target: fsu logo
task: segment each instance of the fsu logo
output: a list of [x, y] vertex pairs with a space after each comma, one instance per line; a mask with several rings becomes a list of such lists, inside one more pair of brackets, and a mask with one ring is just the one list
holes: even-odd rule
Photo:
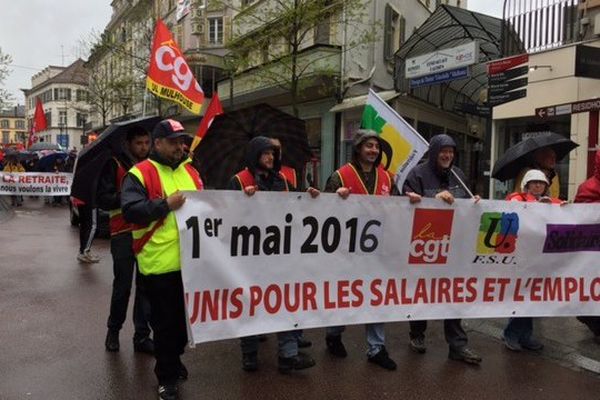
[[410, 246], [409, 264], [445, 264], [446, 262], [450, 247], [450, 239], [452, 227], [453, 216], [454, 210], [421, 209], [416, 209], [413, 222], [412, 238]]
[[516, 259], [513, 254], [516, 250], [519, 226], [519, 218], [517, 213], [486, 212], [482, 214], [480, 221], [480, 226], [477, 240], [476, 253], [473, 263], [478, 264], [492, 264], [517, 265]]

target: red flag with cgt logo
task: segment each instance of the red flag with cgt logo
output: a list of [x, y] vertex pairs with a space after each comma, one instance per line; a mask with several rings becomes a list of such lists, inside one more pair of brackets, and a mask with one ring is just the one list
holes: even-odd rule
[[27, 148], [28, 148], [39, 140], [38, 133], [47, 129], [47, 122], [43, 107], [41, 100], [37, 97], [36, 103], [36, 107], [33, 120], [31, 129], [28, 140]]
[[192, 72], [184, 58], [171, 33], [163, 21], [159, 19], [156, 24], [151, 55], [146, 84], [147, 88], [153, 93], [161, 98], [165, 98], [178, 103], [194, 114], [200, 114], [201, 109], [204, 98], [204, 94], [200, 86], [194, 77]]

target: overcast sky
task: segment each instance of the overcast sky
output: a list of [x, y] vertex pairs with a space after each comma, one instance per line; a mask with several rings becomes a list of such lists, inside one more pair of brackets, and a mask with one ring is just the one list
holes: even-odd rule
[[[48, 65], [66, 66], [73, 62], [81, 53], [80, 41], [89, 37], [93, 30], [101, 32], [110, 20], [111, 13], [110, 0], [61, 0], [57, 1], [39, 0], [0, 0], [0, 10], [2, 10], [2, 20], [0, 24], [0, 47], [3, 53], [11, 54], [13, 60], [12, 71], [3, 86], [11, 92], [19, 104], [24, 104], [24, 97], [19, 88], [31, 88], [31, 77]], [[502, 0], [468, 0], [468, 7], [472, 10], [501, 17]]]

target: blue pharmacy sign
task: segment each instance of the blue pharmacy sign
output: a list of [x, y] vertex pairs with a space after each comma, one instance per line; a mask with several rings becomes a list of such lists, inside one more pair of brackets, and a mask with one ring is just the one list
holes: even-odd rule
[[69, 135], [67, 134], [58, 134], [57, 137], [57, 141], [59, 145], [65, 149], [68, 149], [69, 147]]
[[417, 78], [410, 79], [410, 88], [415, 88], [437, 84], [466, 78], [470, 76], [469, 71], [469, 67], [462, 67], [455, 69], [451, 70], [433, 74], [424, 76]]

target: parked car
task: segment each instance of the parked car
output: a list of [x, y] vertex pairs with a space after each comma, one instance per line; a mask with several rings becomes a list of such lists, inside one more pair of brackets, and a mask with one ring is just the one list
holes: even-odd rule
[[[98, 217], [96, 233], [95, 237], [103, 238], [107, 239], [110, 238], [110, 227], [109, 223], [110, 219], [109, 214], [106, 210], [98, 209]], [[72, 226], [79, 226], [80, 216], [79, 218], [78, 208], [73, 206], [71, 202], [69, 202], [69, 210], [70, 222]]]

